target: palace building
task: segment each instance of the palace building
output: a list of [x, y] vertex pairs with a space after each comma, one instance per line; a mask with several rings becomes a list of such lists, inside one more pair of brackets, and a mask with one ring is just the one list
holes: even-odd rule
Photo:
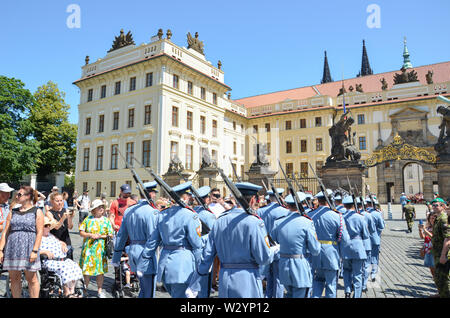
[[[142, 179], [152, 179], [140, 165], [151, 168], [159, 175], [165, 174], [174, 155], [180, 159], [187, 174], [194, 179], [202, 164], [202, 153], [205, 148], [227, 175], [232, 176], [233, 172], [230, 161], [241, 178], [246, 178], [246, 173], [255, 160], [255, 143], [265, 144], [267, 158], [272, 170], [278, 171], [278, 159], [288, 174], [303, 178], [309, 190], [316, 191], [314, 183], [307, 183], [313, 175], [310, 165], [319, 173], [331, 151], [331, 142], [328, 130], [343, 112], [343, 104], [355, 120], [350, 137], [361, 153], [363, 162], [373, 163], [373, 154], [382, 153], [386, 147], [396, 142], [435, 154], [433, 147], [440, 133], [441, 118], [435, 111], [441, 103], [435, 98], [439, 94], [447, 97], [450, 80], [450, 62], [412, 67], [405, 40], [403, 58], [398, 70], [382, 73], [374, 73], [370, 65], [366, 46], [364, 41], [361, 68], [356, 77], [333, 82], [326, 53], [321, 84], [232, 100], [230, 94], [231, 88], [226, 84], [220, 60], [215, 66], [205, 58], [202, 41], [188, 34], [188, 47], [179, 46], [171, 41], [171, 30], [167, 31], [166, 38], [160, 29], [157, 35], [152, 37], [149, 43], [135, 45], [130, 32], [126, 36], [122, 30], [105, 57], [91, 63], [88, 56], [80, 78], [73, 83], [80, 88], [79, 121], [77, 143], [76, 190], [88, 189], [98, 197], [102, 191], [112, 198], [118, 195], [120, 185], [126, 182], [134, 186], [126, 161], [136, 169]], [[431, 161], [403, 159], [380, 160], [367, 169], [365, 181], [383, 202], [399, 197], [401, 192], [412, 193], [422, 192], [429, 197], [437, 188], [437, 173]], [[134, 156], [140, 164], [130, 159]], [[279, 172], [274, 178], [282, 178]]]

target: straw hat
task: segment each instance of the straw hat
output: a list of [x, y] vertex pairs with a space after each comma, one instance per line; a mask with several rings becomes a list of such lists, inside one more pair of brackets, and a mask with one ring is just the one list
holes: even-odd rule
[[92, 205], [89, 211], [91, 212], [95, 209], [101, 206], [105, 207], [105, 205], [103, 201], [99, 199], [97, 199], [92, 202]]
[[57, 222], [53, 219], [48, 218], [50, 217], [44, 216], [44, 226], [50, 224], [50, 228], [51, 228], [55, 225], [56, 225]]

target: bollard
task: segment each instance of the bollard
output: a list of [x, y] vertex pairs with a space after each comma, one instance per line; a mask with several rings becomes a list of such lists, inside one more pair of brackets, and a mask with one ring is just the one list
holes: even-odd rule
[[392, 220], [392, 209], [391, 204], [392, 203], [388, 202], [388, 219], [391, 220]]

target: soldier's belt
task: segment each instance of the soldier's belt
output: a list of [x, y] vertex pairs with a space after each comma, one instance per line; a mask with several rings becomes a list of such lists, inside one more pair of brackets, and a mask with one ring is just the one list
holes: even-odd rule
[[170, 250], [192, 250], [192, 248], [183, 246], [177, 246], [169, 245], [165, 245], [164, 244], [163, 249]]
[[291, 258], [295, 259], [299, 258], [303, 258], [305, 257], [301, 254], [281, 254], [280, 252], [280, 257], [285, 258]]
[[222, 268], [227, 269], [257, 269], [260, 267], [256, 264], [252, 263], [222, 263], [221, 266]]
[[318, 241], [322, 244], [331, 245], [337, 245], [337, 242], [335, 241], [328, 241], [324, 240], [320, 240]]

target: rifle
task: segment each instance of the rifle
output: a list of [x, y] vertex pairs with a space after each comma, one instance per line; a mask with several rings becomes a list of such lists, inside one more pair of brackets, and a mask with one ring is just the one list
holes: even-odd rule
[[[284, 207], [285, 205], [283, 203], [281, 198], [278, 193], [276, 189], [273, 185], [271, 181], [266, 177], [267, 182], [268, 180], [269, 187], [270, 187], [272, 191], [274, 196], [275, 196], [276, 200], [279, 205]], [[268, 188], [265, 183], [264, 180], [261, 180], [264, 187], [266, 191], [267, 192], [268, 192]]]
[[[200, 196], [197, 191], [194, 187], [195, 186], [191, 185], [190, 188], [197, 201], [198, 201], [201, 206], [202, 204], [203, 209], [209, 212], [213, 213], [206, 205], [202, 198]], [[186, 182], [189, 181], [177, 170], [176, 169], [177, 174]]]
[[347, 177], [347, 181], [349, 186], [349, 190], [350, 194], [352, 197], [355, 208], [355, 211], [358, 212], [358, 209], [357, 200], [354, 193], [353, 192], [352, 187], [349, 180], [348, 175]]
[[317, 175], [310, 163], [308, 162], [309, 165], [314, 174], [316, 179], [318, 180], [319, 186], [331, 210], [332, 209], [334, 211], [339, 212], [336, 208], [334, 203], [329, 197], [325, 187], [322, 181]]
[[230, 156], [229, 158], [232, 168], [234, 175], [238, 183], [239, 182], [240, 184], [241, 180], [238, 176], [234, 166], [232, 162]]
[[150, 206], [156, 209], [156, 206], [148, 191], [143, 184], [142, 180], [141, 179], [133, 167], [130, 167], [127, 160], [126, 159], [117, 147], [116, 149], [118, 152], [121, 158], [125, 161], [126, 167], [126, 168], [130, 169], [133, 178], [138, 186], [138, 189], [140, 193], [140, 195], [146, 199]]
[[[293, 180], [295, 181], [297, 186], [301, 192], [305, 193], [304, 187], [302, 186], [301, 182], [298, 182], [294, 176]], [[307, 200], [305, 200], [306, 203], [309, 209], [313, 209], [312, 208], [311, 202], [310, 202]]]
[[365, 206], [364, 199], [356, 186], [354, 187], [355, 189], [356, 195], [360, 197], [361, 201], [361, 205], [364, 212], [366, 210]]
[[[145, 167], [134, 157], [133, 157], [136, 162], [149, 173], [160, 186], [178, 205], [189, 210], [193, 211], [178, 195], [169, 185], [156, 174], [155, 174], [151, 168], [149, 169]], [[201, 235], [204, 235], [209, 233], [210, 229], [200, 218], [199, 220], [202, 226], [202, 230]]]
[[374, 210], [375, 208], [375, 202], [372, 194], [370, 190], [369, 185], [364, 182], [365, 186], [368, 191], [369, 197], [371, 201], [373, 208]]
[[292, 184], [286, 174], [282, 166], [280, 161], [278, 160], [279, 165], [281, 170], [288, 185], [288, 187], [289, 191], [293, 198], [297, 209], [299, 211], [300, 215], [304, 216], [305, 214], [305, 210], [295, 190], [294, 189]]

